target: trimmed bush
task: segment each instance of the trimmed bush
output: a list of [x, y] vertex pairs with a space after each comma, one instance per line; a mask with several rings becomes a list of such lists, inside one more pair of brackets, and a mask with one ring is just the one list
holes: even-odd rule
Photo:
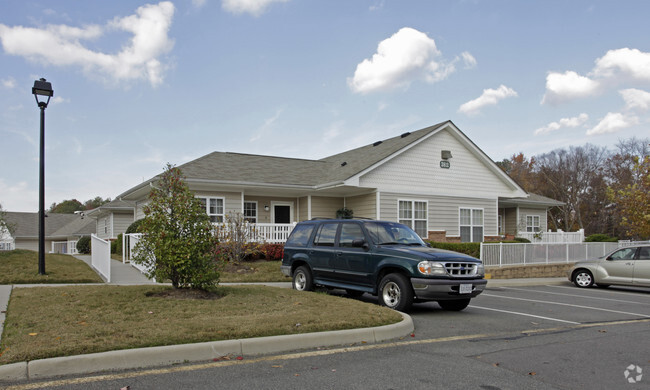
[[140, 233], [141, 233], [140, 227], [142, 224], [144, 220], [145, 219], [140, 219], [135, 221], [126, 229], [125, 234]]
[[90, 254], [91, 252], [91, 237], [89, 236], [82, 236], [78, 241], [76, 247], [78, 253], [83, 254]]
[[463, 253], [476, 258], [479, 258], [480, 254], [480, 243], [448, 243], [434, 242], [428, 241], [431, 246], [435, 248], [454, 251], [456, 252]]
[[608, 234], [602, 234], [598, 233], [600, 234], [592, 234], [585, 238], [585, 242], [617, 242], [619, 238], [609, 236]]
[[268, 244], [263, 244], [261, 250], [264, 255], [265, 259], [270, 260], [281, 260], [283, 256], [283, 250], [284, 244], [270, 244], [266, 243]]
[[523, 243], [531, 243], [531, 241], [525, 238], [521, 237], [515, 237], [514, 240], [514, 242]]

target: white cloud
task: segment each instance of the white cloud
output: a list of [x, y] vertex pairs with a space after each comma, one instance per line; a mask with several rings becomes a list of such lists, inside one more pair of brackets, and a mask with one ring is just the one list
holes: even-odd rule
[[348, 79], [348, 85], [355, 93], [363, 93], [400, 88], [407, 88], [414, 80], [423, 80], [429, 83], [433, 83], [445, 79], [455, 71], [453, 63], [446, 64], [437, 58], [442, 55], [437, 48], [434, 40], [430, 38], [425, 34], [412, 28], [404, 27], [392, 36], [379, 43], [377, 51], [370, 59], [366, 59], [358, 64], [353, 77]]
[[264, 13], [269, 6], [274, 3], [282, 3], [290, 1], [288, 0], [222, 0], [222, 8], [227, 11], [235, 14], [239, 14], [248, 13], [254, 16], [259, 16]]
[[572, 70], [564, 73], [551, 72], [547, 75], [546, 90], [542, 103], [557, 104], [571, 99], [580, 98], [599, 93], [606, 87], [616, 86], [625, 83], [650, 83], [650, 53], [641, 52], [639, 49], [622, 48], [614, 50], [609, 50], [603, 57], [596, 59], [594, 69], [585, 76], [580, 75]]
[[0, 80], [0, 86], [1, 84], [3, 88], [7, 89], [11, 89], [15, 87], [16, 86], [16, 82], [14, 78], [10, 77], [8, 77], [8, 78]]
[[461, 53], [461, 56], [465, 65], [465, 68], [468, 69], [476, 67], [477, 63], [476, 59], [468, 52], [465, 52]]
[[593, 80], [587, 77], [579, 75], [576, 72], [570, 71], [563, 73], [552, 72], [547, 75], [546, 84], [546, 93], [542, 99], [542, 103], [557, 104], [567, 100], [589, 96], [597, 92], [600, 86], [599, 82]]
[[207, 0], [192, 0], [192, 5], [195, 7], [200, 8], [204, 6], [206, 4]]
[[[162, 84], [164, 67], [158, 58], [172, 49], [173, 43], [168, 34], [174, 12], [174, 5], [169, 1], [139, 7], [133, 15], [114, 19], [105, 26], [92, 25], [79, 28], [65, 25], [49, 25], [42, 29], [19, 26], [11, 27], [0, 24], [0, 39], [6, 53], [24, 57], [31, 61], [60, 66], [79, 66], [89, 76], [99, 73], [103, 76], [116, 81], [125, 81], [146, 79], [154, 86]], [[109, 54], [93, 51], [83, 45], [81, 41], [96, 39], [111, 30], [125, 31], [134, 34], [127, 45], [126, 43], [118, 54]]]
[[642, 52], [637, 49], [621, 48], [623, 49], [612, 50], [608, 51], [604, 56], [596, 60], [596, 66], [592, 72], [594, 76], [604, 78], [620, 78], [629, 79], [633, 81], [650, 81], [650, 53], [646, 53]]
[[629, 127], [639, 124], [639, 117], [632, 115], [626, 115], [622, 113], [613, 113], [609, 112], [595, 127], [587, 131], [586, 135], [590, 136], [617, 132]]
[[70, 102], [70, 99], [66, 99], [59, 96], [55, 96], [54, 98], [53, 96], [51, 103], [55, 104], [68, 103]]
[[496, 105], [499, 101], [508, 97], [514, 97], [518, 96], [516, 91], [504, 85], [500, 85], [498, 89], [485, 89], [480, 97], [465, 103], [460, 106], [458, 112], [468, 115], [476, 115], [484, 107], [491, 105]]
[[634, 110], [647, 111], [650, 109], [650, 93], [642, 90], [632, 88], [619, 91], [624, 100], [626, 104], [626, 109], [630, 110]]
[[588, 119], [588, 115], [585, 113], [581, 113], [579, 116], [570, 118], [563, 118], [556, 122], [552, 122], [545, 126], [535, 130], [534, 134], [538, 135], [550, 133], [564, 128], [575, 128], [580, 126], [584, 124]]

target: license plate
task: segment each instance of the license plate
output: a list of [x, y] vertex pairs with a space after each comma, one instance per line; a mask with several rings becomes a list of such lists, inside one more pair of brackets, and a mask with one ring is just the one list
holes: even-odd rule
[[460, 284], [459, 291], [460, 294], [471, 294], [472, 292], [472, 284]]

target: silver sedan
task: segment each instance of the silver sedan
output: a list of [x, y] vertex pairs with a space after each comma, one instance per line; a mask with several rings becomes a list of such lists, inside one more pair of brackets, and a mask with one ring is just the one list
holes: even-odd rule
[[650, 287], [650, 245], [642, 245], [625, 247], [617, 250], [604, 257], [594, 260], [583, 261], [577, 262], [574, 266], [568, 273], [569, 280], [579, 287], [591, 287], [594, 283], [601, 287], [607, 287], [610, 285], [623, 285], [645, 287]]

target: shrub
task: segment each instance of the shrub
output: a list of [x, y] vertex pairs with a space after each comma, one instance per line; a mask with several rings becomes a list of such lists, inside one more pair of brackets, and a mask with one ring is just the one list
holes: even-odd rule
[[91, 252], [91, 237], [89, 236], [82, 236], [78, 241], [76, 245], [76, 248], [79, 254], [90, 254]]
[[120, 233], [117, 238], [116, 240], [111, 242], [111, 253], [114, 254], [122, 253], [123, 239], [123, 234]]
[[283, 256], [283, 250], [284, 244], [270, 244], [266, 243], [268, 244], [263, 244], [261, 250], [264, 256], [268, 260], [281, 260]]
[[514, 240], [515, 242], [524, 243], [530, 243], [532, 242], [528, 239], [521, 237], [515, 237]]
[[233, 211], [226, 214], [224, 223], [216, 227], [219, 244], [217, 249], [219, 253], [224, 254], [227, 260], [234, 263], [238, 263], [246, 259], [251, 259], [259, 250], [260, 245], [253, 240], [256, 238], [256, 230], [244, 216], [242, 213]]
[[479, 258], [480, 254], [480, 243], [449, 243], [433, 242], [429, 241], [428, 243], [435, 248], [454, 251], [456, 252], [463, 253], [476, 258]]
[[145, 266], [147, 277], [162, 280], [170, 280], [174, 288], [210, 289], [217, 286], [219, 278], [218, 262], [214, 258], [217, 239], [213, 233], [213, 227], [202, 203], [189, 189], [182, 177], [182, 173], [179, 169], [168, 164], [165, 170], [150, 193], [150, 203], [144, 207], [145, 216], [141, 230], [144, 235], [140, 241], [136, 244], [134, 262]]
[[617, 238], [609, 236], [608, 234], [602, 234], [598, 233], [600, 234], [592, 234], [585, 238], [585, 242], [617, 242], [618, 240]]
[[140, 233], [142, 233], [141, 232], [140, 228], [144, 220], [145, 219], [139, 219], [134, 222], [126, 229], [125, 234]]

